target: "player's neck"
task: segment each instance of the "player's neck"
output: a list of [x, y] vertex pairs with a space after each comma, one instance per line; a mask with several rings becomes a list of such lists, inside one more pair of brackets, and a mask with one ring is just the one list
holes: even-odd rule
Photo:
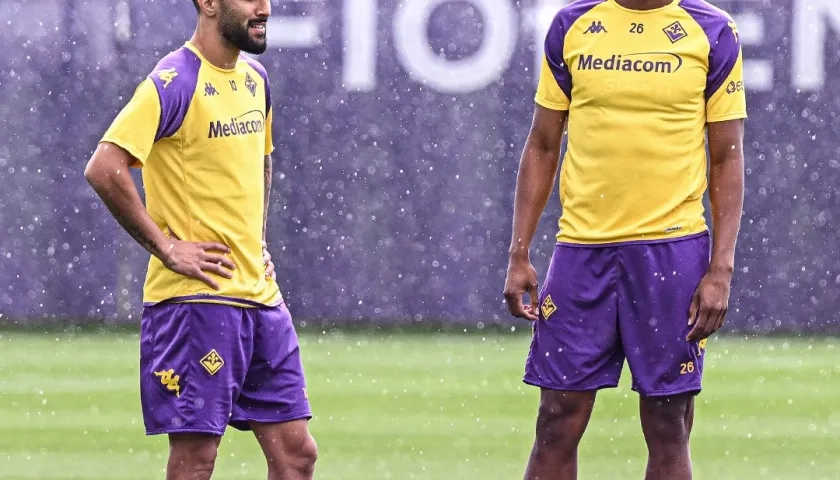
[[677, 0], [613, 0], [622, 7], [632, 10], [640, 10], [638, 11], [652, 10], [663, 7]]
[[207, 27], [200, 24], [189, 41], [206, 60], [216, 67], [223, 69], [234, 69], [241, 51], [225, 40], [222, 36], [215, 32], [209, 32]]

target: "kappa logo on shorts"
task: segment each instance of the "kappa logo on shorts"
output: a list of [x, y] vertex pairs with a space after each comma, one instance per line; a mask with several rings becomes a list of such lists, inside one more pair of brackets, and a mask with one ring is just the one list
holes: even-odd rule
[[706, 348], [707, 340], [708, 339], [704, 339], [698, 342], [698, 357], [701, 357]]
[[550, 295], [547, 295], [544, 299], [541, 305], [541, 312], [545, 320], [553, 313], [558, 309], [553, 302]]
[[167, 370], [159, 371], [155, 371], [154, 375], [160, 378], [161, 384], [165, 386], [169, 391], [173, 391], [176, 393], [176, 397], [180, 397], [180, 386], [179, 384], [180, 376], [174, 374], [174, 369], [169, 369]]
[[224, 364], [224, 360], [222, 358], [215, 349], [213, 349], [201, 358], [200, 362], [203, 367], [207, 370], [210, 375], [214, 375], [216, 373], [221, 369]]

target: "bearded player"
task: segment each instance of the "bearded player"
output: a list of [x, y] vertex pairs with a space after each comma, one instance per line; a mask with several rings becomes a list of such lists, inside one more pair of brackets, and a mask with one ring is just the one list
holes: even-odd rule
[[[640, 394], [640, 421], [648, 449], [647, 480], [686, 480], [692, 478], [688, 439], [693, 425], [695, 396], [700, 392], [706, 339], [722, 326], [727, 309], [743, 200], [743, 134], [746, 111], [739, 35], [731, 16], [702, 0], [577, 0], [562, 8], [553, 20], [546, 37], [533, 121], [521, 160], [516, 187], [512, 237], [505, 295], [511, 314], [534, 321], [534, 332], [523, 381], [541, 389], [535, 439], [525, 479], [567, 480], [576, 478], [578, 445], [585, 430], [599, 389], [616, 387], [626, 358], [632, 375], [632, 388]], [[567, 149], [560, 171], [559, 192], [562, 208], [554, 253], [541, 290], [528, 251], [557, 173], [562, 135], [568, 129]], [[703, 198], [709, 192], [713, 233], [705, 222]]]
[[[227, 427], [253, 431], [267, 459], [269, 480], [312, 479], [317, 447], [307, 428], [311, 415], [296, 333], [275, 279], [274, 267], [264, 241], [272, 173], [272, 106], [267, 72], [258, 62], [240, 53], [260, 54], [266, 50], [266, 26], [270, 10], [270, 0], [192, 0], [199, 14], [196, 32], [185, 45], [164, 57], [138, 88], [102, 138], [84, 175], [121, 226], [151, 254], [145, 281], [140, 353], [141, 397], [146, 433], [168, 434], [170, 447], [166, 478], [170, 480], [205, 480], [211, 477], [220, 441]], [[129, 173], [129, 167], [141, 167], [147, 202], [145, 208]]]

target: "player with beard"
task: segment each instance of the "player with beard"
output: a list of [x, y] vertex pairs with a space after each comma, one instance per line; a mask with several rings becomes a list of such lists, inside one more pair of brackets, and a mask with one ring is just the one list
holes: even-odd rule
[[[259, 54], [266, 50], [266, 24], [270, 11], [269, 0], [192, 0], [199, 14], [196, 32], [185, 45], [164, 57], [138, 88], [102, 138], [85, 171], [85, 177], [121, 226], [151, 254], [145, 283], [140, 352], [140, 390], [146, 433], [169, 435], [170, 450], [166, 479], [210, 479], [219, 445], [227, 426], [253, 431], [267, 459], [269, 480], [312, 479], [317, 447], [307, 428], [311, 414], [296, 333], [280, 292], [265, 241], [269, 194], [272, 175], [271, 96], [265, 68], [240, 52]], [[130, 167], [141, 168], [147, 201], [145, 207], [128, 171]]]

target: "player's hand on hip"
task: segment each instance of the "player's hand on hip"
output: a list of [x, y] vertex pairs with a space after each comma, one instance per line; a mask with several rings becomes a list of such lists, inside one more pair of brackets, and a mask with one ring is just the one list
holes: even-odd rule
[[693, 327], [687, 337], [687, 341], [700, 341], [710, 336], [723, 326], [728, 307], [731, 277], [729, 273], [714, 271], [709, 271], [704, 275], [693, 296], [689, 311], [688, 325]]
[[165, 266], [176, 273], [202, 281], [215, 290], [219, 290], [219, 283], [208, 274], [212, 273], [228, 279], [233, 277], [232, 271], [235, 267], [234, 263], [223, 254], [230, 253], [230, 248], [217, 242], [192, 242], [180, 240], [175, 234], [171, 233], [172, 242], [169, 247], [169, 251], [163, 261]]
[[267, 244], [263, 239], [262, 244], [263, 260], [265, 268], [265, 277], [274, 280], [276, 279], [275, 266], [272, 261], [272, 258], [267, 248]]
[[[508, 267], [504, 290], [505, 299], [510, 312], [513, 316], [534, 321], [538, 319], [538, 291], [537, 272], [529, 261], [524, 259], [522, 260], [511, 260]], [[523, 296], [527, 292], [531, 300], [529, 305], [525, 305], [523, 301]]]

